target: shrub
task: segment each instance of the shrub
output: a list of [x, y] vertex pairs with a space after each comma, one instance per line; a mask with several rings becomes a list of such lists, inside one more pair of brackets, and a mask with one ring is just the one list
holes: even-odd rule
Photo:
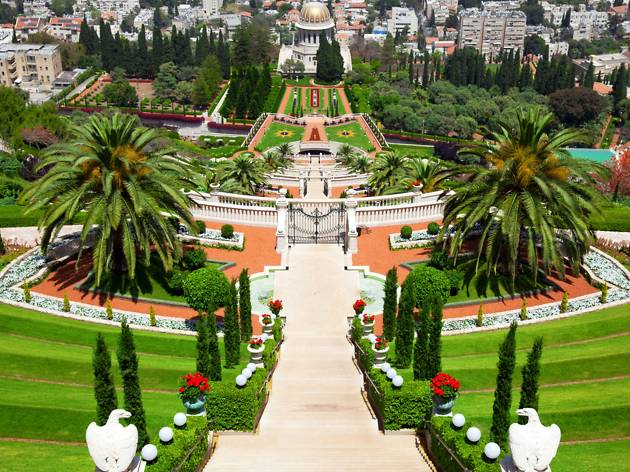
[[[374, 361], [374, 353], [372, 349], [372, 343], [367, 339], [362, 339], [359, 334], [358, 344], [360, 348], [356, 353], [359, 365], [365, 372], [370, 372], [372, 369]], [[359, 321], [359, 329], [361, 329], [360, 326], [361, 326]]]
[[415, 322], [413, 317], [414, 299], [414, 295], [411, 286], [403, 286], [398, 307], [398, 317], [396, 323], [395, 352], [396, 358], [396, 366], [402, 368], [408, 368], [412, 361]]
[[207, 422], [205, 417], [188, 417], [185, 427], [181, 428], [173, 428], [174, 433], [172, 442], [165, 444], [157, 442], [158, 455], [156, 460], [146, 465], [146, 472], [169, 472], [176, 470], [183, 472], [194, 472], [202, 463], [209, 446], [207, 438], [208, 430]]
[[234, 230], [233, 226], [229, 224], [226, 224], [221, 227], [221, 236], [225, 239], [230, 239], [232, 238], [234, 234]]
[[464, 278], [464, 274], [460, 271], [456, 269], [445, 271], [445, 272], [450, 282], [450, 295], [456, 295], [459, 291], [462, 285]]
[[111, 302], [111, 301], [109, 298], [106, 300], [105, 307], [106, 316], [108, 320], [112, 320], [113, 318], [113, 312]]
[[430, 261], [431, 266], [441, 270], [448, 266], [449, 262], [447, 254], [442, 250], [436, 248], [432, 251]]
[[[543, 341], [543, 337], [537, 337], [534, 341], [532, 349], [527, 356], [527, 361], [525, 365], [522, 369], [522, 379], [520, 400], [519, 405], [519, 409], [529, 407], [537, 410], [539, 402], [538, 391], [538, 382], [540, 374], [540, 360], [542, 353]], [[519, 417], [519, 423], [526, 424], [528, 420], [524, 417]]]
[[359, 342], [361, 338], [362, 334], [362, 328], [361, 321], [359, 317], [355, 317], [352, 319], [351, 332], [351, 337], [355, 342]]
[[265, 368], [269, 371], [273, 368], [277, 358], [277, 352], [273, 352], [276, 349], [277, 343], [274, 339], [268, 339], [264, 344], [265, 347], [262, 356], [263, 363]]
[[525, 298], [523, 298], [519, 316], [521, 320], [526, 320], [528, 319], [527, 306], [527, 299]]
[[229, 287], [229, 293], [226, 299], [223, 322], [224, 332], [224, 346], [226, 361], [226, 367], [230, 368], [239, 365], [240, 361], [240, 343], [241, 339], [238, 314], [238, 299], [237, 294], [236, 283], [233, 279]]
[[498, 370], [494, 398], [491, 434], [495, 441], [501, 446], [505, 446], [508, 436], [508, 429], [510, 425], [510, 418], [512, 394], [512, 381], [515, 364], [515, 356], [516, 343], [515, 339], [517, 326], [516, 322], [513, 322], [503, 342], [499, 348], [498, 354], [499, 358], [497, 365]]
[[215, 311], [217, 307], [220, 307], [225, 305], [229, 292], [229, 283], [225, 275], [220, 271], [213, 267], [208, 267], [195, 270], [186, 277], [183, 284], [183, 289], [184, 295], [189, 306], [199, 312], [208, 312]]
[[426, 420], [430, 418], [433, 406], [432, 394], [428, 381], [416, 381], [406, 380], [401, 387], [396, 389], [383, 373], [377, 370], [372, 370], [370, 376], [382, 394], [376, 401], [383, 417], [383, 426], [385, 430], [416, 429], [421, 428]]
[[406, 226], [402, 226], [400, 231], [400, 235], [402, 239], [408, 240], [411, 238], [412, 234], [412, 229], [410, 226], [404, 225]]
[[394, 265], [387, 273], [384, 289], [383, 314], [383, 336], [388, 340], [394, 340], [395, 332], [397, 305], [397, 290], [398, 286], [397, 279], [397, 270]]
[[604, 304], [607, 302], [608, 286], [607, 284], [604, 284], [601, 288], [600, 302], [603, 304]]
[[567, 312], [568, 308], [568, 306], [569, 296], [567, 291], [564, 291], [561, 303], [559, 309], [560, 309], [560, 313], [563, 313]]
[[239, 276], [239, 310], [241, 334], [241, 340], [246, 341], [250, 339], [252, 335], [252, 324], [251, 319], [252, 311], [251, 302], [250, 279], [248, 273], [248, 269], [243, 269]]
[[28, 284], [29, 283], [25, 283], [22, 288], [23, 288], [23, 294], [24, 302], [26, 303], [30, 303], [32, 296], [31, 298], [30, 288]]
[[151, 305], [149, 310], [150, 326], [154, 327], [157, 326], [156, 316], [155, 311], [153, 305]]
[[440, 228], [439, 224], [435, 222], [432, 222], [428, 224], [427, 229], [427, 233], [431, 235], [436, 235], [439, 233], [440, 229]]
[[282, 340], [282, 320], [278, 317], [277, 317], [274, 323], [274, 325], [272, 331], [273, 337], [277, 344], [278, 343]]
[[483, 305], [481, 304], [480, 303], [477, 315], [476, 324], [477, 327], [482, 327], [483, 325], [484, 314], [483, 309]]
[[180, 269], [174, 269], [173, 271], [165, 275], [167, 285], [170, 291], [175, 294], [183, 294], [183, 285], [185, 280], [189, 274], [188, 272], [179, 270]]
[[201, 234], [205, 232], [206, 228], [205, 222], [200, 220], [196, 220], [195, 223], [197, 230], [198, 233]]
[[414, 295], [414, 306], [421, 307], [423, 303], [427, 302], [435, 297], [439, 297], [444, 304], [450, 295], [451, 282], [445, 273], [433, 267], [424, 264], [420, 264], [413, 269], [408, 275], [402, 286], [410, 286]]
[[208, 337], [208, 346], [210, 362], [208, 376], [211, 381], [218, 381], [222, 380], [221, 360], [216, 325], [216, 316], [214, 312], [210, 312], [207, 319]]
[[207, 259], [205, 251], [201, 249], [190, 249], [185, 252], [181, 260], [181, 263], [184, 269], [191, 271], [204, 267]]
[[63, 304], [63, 311], [66, 312], [70, 312], [71, 308], [69, 299], [67, 294], [68, 293], [64, 291]]
[[93, 352], [92, 363], [94, 379], [94, 393], [96, 401], [96, 406], [97, 424], [104, 425], [107, 421], [112, 410], [116, 409], [118, 404], [117, 399], [113, 376], [111, 370], [111, 358], [104, 338], [102, 334], [98, 332], [95, 348]]
[[209, 428], [214, 431], [230, 430], [245, 431], [252, 431], [260, 408], [264, 402], [266, 393], [265, 389], [260, 390], [266, 378], [267, 372], [265, 368], [259, 368], [254, 373], [245, 386], [241, 388], [237, 387], [233, 382], [227, 383], [212, 383], [210, 392], [206, 396], [206, 409]]

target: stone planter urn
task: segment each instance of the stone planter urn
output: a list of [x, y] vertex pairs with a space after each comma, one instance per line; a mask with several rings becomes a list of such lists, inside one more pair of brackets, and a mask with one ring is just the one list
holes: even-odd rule
[[373, 332], [374, 322], [364, 323], [362, 320], [361, 324], [363, 329], [363, 337], [366, 338]]
[[206, 411], [205, 410], [205, 395], [194, 399], [183, 399], [182, 402], [187, 411], [187, 416], [198, 416], [205, 415]]
[[[263, 333], [267, 334], [268, 335], [272, 335], [274, 323], [275, 321], [275, 315], [264, 315], [260, 316], [259, 321], [262, 327]], [[266, 324], [265, 325], [265, 320], [271, 321], [270, 323]]]
[[457, 399], [457, 396], [450, 398], [444, 398], [435, 394], [433, 397], [434, 409], [434, 416], [452, 416], [452, 409], [454, 406]]
[[387, 357], [387, 354], [389, 350], [389, 346], [388, 346], [381, 350], [376, 349], [373, 344], [372, 348], [374, 355], [374, 362], [373, 367], [376, 368], [380, 368], [381, 366], [385, 361]]
[[247, 347], [248, 350], [250, 354], [250, 362], [255, 364], [257, 367], [262, 366], [264, 366], [263, 359], [262, 361], [262, 357], [264, 350], [264, 343], [261, 347], [257, 348], [252, 347], [251, 345]]

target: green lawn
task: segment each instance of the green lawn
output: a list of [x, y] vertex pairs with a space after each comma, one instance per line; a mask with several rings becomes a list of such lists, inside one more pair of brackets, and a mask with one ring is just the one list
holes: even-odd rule
[[625, 206], [611, 203], [607, 203], [601, 207], [603, 212], [603, 216], [595, 215], [591, 217], [591, 223], [595, 230], [620, 231], [630, 231], [630, 206]]
[[[304, 127], [273, 122], [268, 128], [260, 142], [258, 143], [257, 148], [263, 151], [281, 144], [290, 142], [301, 141], [304, 133]], [[284, 135], [281, 133], [288, 133]]]
[[360, 125], [356, 122], [352, 122], [346, 124], [331, 126], [327, 126], [325, 130], [329, 141], [334, 141], [343, 143], [347, 143], [351, 145], [366, 151], [373, 150], [373, 148], [368, 138]]
[[[0, 205], [0, 227], [16, 227], [37, 226], [39, 219], [43, 215], [43, 210], [34, 211], [25, 215], [26, 207], [19, 205]], [[85, 219], [82, 213], [73, 223], [79, 224]]]
[[[1, 470], [38, 470], [47, 471], [70, 470], [88, 470], [90, 464], [85, 447], [65, 446], [62, 442], [83, 442], [87, 425], [94, 420], [95, 408], [91, 362], [93, 346], [97, 332], [103, 333], [112, 356], [114, 377], [119, 396], [119, 405], [122, 405], [121, 382], [115, 355], [119, 334], [118, 328], [59, 318], [11, 306], [0, 304], [0, 432], [0, 436], [38, 440], [61, 441], [61, 446], [0, 441], [0, 453], [3, 458], [12, 457], [28, 452], [15, 468]], [[176, 392], [180, 376], [195, 369], [196, 349], [196, 337], [135, 331], [134, 337], [139, 360], [139, 374], [149, 433], [154, 439], [160, 427], [170, 424], [175, 413], [183, 409]], [[231, 384], [249, 359], [245, 344], [242, 344], [241, 366], [231, 369], [223, 369], [223, 381]]]
[[315, 107], [311, 106], [310, 98], [311, 90], [315, 87], [309, 87], [309, 89], [301, 90], [305, 97], [305, 102], [303, 110], [303, 114], [306, 115], [312, 113], [318, 113], [322, 114], [327, 115], [328, 107], [328, 90], [320, 87], [316, 87], [319, 91], [319, 106]]
[[[630, 306], [626, 305], [602, 310], [566, 319], [519, 327], [517, 333], [517, 362], [513, 385], [512, 412], [517, 408], [520, 394], [521, 370], [534, 338], [541, 335], [545, 341], [541, 362], [540, 395], [539, 410], [543, 424], [557, 423], [562, 431], [562, 441], [575, 441], [599, 439], [611, 440], [630, 436], [630, 381], [627, 361], [630, 355]], [[461, 394], [454, 409], [466, 416], [468, 425], [477, 425], [486, 436], [491, 423], [493, 392], [496, 380], [497, 349], [507, 331], [503, 330], [442, 337], [442, 370], [455, 376], [462, 384]], [[607, 470], [630, 471], [630, 466], [624, 457], [630, 441], [607, 442], [561, 446], [553, 467], [554, 472], [565, 472], [599, 470], [594, 464], [606, 464]], [[408, 379], [413, 378], [411, 368], [398, 372]], [[391, 358], [395, 347], [393, 343], [390, 347]]]
[[[289, 115], [290, 115], [294, 113], [293, 106], [293, 95], [294, 87], [287, 87], [287, 90], [289, 90], [289, 99], [288, 99], [286, 104], [284, 110], [282, 110], [282, 113]], [[298, 88], [296, 107], [295, 113], [296, 111], [297, 113], [297, 108], [301, 102], [301, 90], [302, 89]]]
[[433, 146], [407, 145], [409, 144], [389, 144], [389, 148], [399, 152], [410, 157], [434, 157], [434, 151]]

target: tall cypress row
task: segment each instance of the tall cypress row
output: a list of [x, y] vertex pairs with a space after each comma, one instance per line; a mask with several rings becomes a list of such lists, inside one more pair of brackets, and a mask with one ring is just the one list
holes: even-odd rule
[[397, 291], [398, 287], [397, 278], [397, 270], [394, 265], [387, 273], [384, 289], [383, 316], [383, 336], [388, 340], [393, 340], [396, 332]]
[[207, 319], [207, 315], [203, 314], [199, 318], [196, 325], [197, 327], [197, 345], [196, 343], [197, 352], [196, 371], [203, 374], [204, 376], [208, 376], [210, 372], [210, 363], [209, 340]]
[[240, 336], [238, 318], [237, 293], [236, 284], [235, 280], [232, 280], [227, 302], [224, 309], [224, 341], [226, 361], [226, 367], [230, 368], [240, 363]]
[[134, 424], [138, 430], [138, 448], [140, 448], [149, 442], [149, 438], [146, 429], [146, 425], [145, 414], [142, 401], [138, 375], [138, 363], [132, 331], [124, 320], [121, 324], [121, 332], [120, 341], [118, 346], [117, 357], [123, 383], [124, 401], [125, 409], [132, 414], [129, 423]]
[[252, 313], [250, 289], [250, 280], [247, 269], [243, 269], [239, 276], [239, 305], [240, 327], [241, 341], [248, 341], [252, 335], [252, 328], [251, 315]]
[[[537, 337], [534, 342], [532, 349], [528, 354], [526, 363], [522, 370], [522, 381], [520, 397], [519, 408], [531, 408], [538, 409], [538, 381], [540, 373], [540, 359], [542, 354], [543, 342], [542, 337]], [[527, 423], [527, 418], [519, 416], [519, 422], [523, 424]]]
[[425, 303], [421, 309], [419, 317], [419, 322], [416, 331], [416, 337], [414, 347], [413, 370], [415, 380], [425, 380], [431, 378], [429, 375], [429, 337], [431, 328], [431, 324], [429, 314], [430, 309], [429, 305]]
[[208, 347], [210, 362], [208, 377], [211, 381], [222, 381], [221, 360], [216, 325], [216, 316], [214, 312], [208, 313], [206, 322], [208, 330]]
[[403, 285], [398, 310], [398, 316], [396, 324], [395, 352], [396, 356], [396, 363], [399, 368], [407, 368], [411, 365], [414, 336], [414, 327], [415, 323], [413, 318], [414, 300], [413, 290], [411, 285]]
[[442, 305], [441, 300], [435, 298], [431, 304], [432, 317], [430, 321], [430, 334], [428, 346], [429, 355], [428, 360], [428, 378], [432, 378], [441, 371], [441, 334], [443, 323], [442, 319], [443, 317]]
[[494, 397], [491, 433], [494, 440], [501, 445], [506, 444], [510, 419], [512, 381], [515, 364], [515, 350], [516, 344], [515, 340], [517, 324], [513, 323], [499, 349], [498, 369], [496, 387]]
[[117, 396], [114, 384], [113, 376], [111, 370], [111, 358], [104, 339], [101, 333], [98, 332], [92, 361], [94, 376], [94, 391], [96, 402], [97, 423], [101, 426], [105, 424], [112, 410], [117, 409]]

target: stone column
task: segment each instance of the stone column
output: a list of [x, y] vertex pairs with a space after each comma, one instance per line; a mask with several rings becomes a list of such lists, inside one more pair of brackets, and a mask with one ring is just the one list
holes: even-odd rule
[[277, 219], [276, 240], [276, 253], [284, 253], [288, 248], [288, 201], [286, 197], [287, 189], [280, 189], [279, 191], [280, 195], [276, 202]]
[[356, 219], [356, 210], [358, 202], [355, 197], [356, 192], [354, 189], [350, 189], [346, 192], [347, 198], [345, 202], [345, 206], [347, 214], [347, 237], [348, 245], [347, 249], [352, 255], [358, 251], [358, 240], [357, 242], [358, 235]]
[[299, 174], [299, 193], [300, 197], [304, 197], [305, 195], [304, 186], [305, 188], [306, 175], [305, 171], [300, 171]]
[[413, 199], [413, 203], [419, 203], [422, 199], [422, 192], [423, 184], [419, 183], [421, 184], [415, 185], [414, 183], [413, 188], [413, 194], [414, 192]]
[[219, 191], [220, 185], [214, 183], [209, 185], [211, 189], [210, 192], [210, 201], [215, 202], [219, 202]]

